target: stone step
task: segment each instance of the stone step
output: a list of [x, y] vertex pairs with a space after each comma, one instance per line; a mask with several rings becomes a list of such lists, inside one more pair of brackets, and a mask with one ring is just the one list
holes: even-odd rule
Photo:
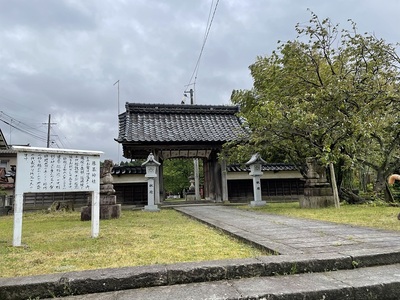
[[[357, 267], [362, 267], [353, 271], [354, 275], [358, 272], [368, 272], [377, 266], [381, 268], [396, 269], [400, 272], [400, 253], [360, 253], [356, 256], [352, 256], [340, 254], [324, 253], [312, 255], [305, 254], [291, 255], [266, 256], [255, 258], [232, 260], [209, 261], [166, 265], [160, 265], [93, 270], [86, 271], [13, 278], [0, 278], [0, 300], [47, 298], [56, 296], [85, 295], [95, 293], [103, 293], [121, 290], [129, 290], [163, 286], [167, 290], [180, 286], [188, 284], [212, 282], [219, 286], [224, 282], [234, 282], [246, 278], [251, 282], [276, 281], [276, 278], [285, 277], [289, 275], [312, 273], [323, 278], [340, 270], [352, 270]], [[394, 277], [393, 272], [389, 270], [390, 278]], [[400, 275], [394, 278], [400, 279]]]
[[181, 299], [202, 300], [207, 299], [211, 300], [220, 299], [249, 299], [290, 300], [303, 299], [346, 300], [365, 300], [369, 299], [390, 300], [398, 300], [400, 293], [400, 264], [381, 266], [358, 269], [319, 273], [312, 273], [267, 277], [261, 277], [211, 282], [194, 283], [146, 288], [75, 296], [63, 298], [65, 300], [100, 300], [107, 300], [142, 299], [150, 300], [154, 299], [175, 300]]

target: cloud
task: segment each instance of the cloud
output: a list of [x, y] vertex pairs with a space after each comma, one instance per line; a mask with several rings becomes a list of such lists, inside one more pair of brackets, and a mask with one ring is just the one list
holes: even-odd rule
[[[349, 17], [357, 23], [360, 31], [372, 32], [390, 42], [400, 41], [400, 34], [395, 26], [400, 5], [397, 0], [387, 0], [384, 5], [371, 0], [305, 1], [283, 0], [224, 0], [219, 2], [200, 62], [195, 86], [186, 87], [194, 70], [202, 46], [208, 20], [212, 15], [216, 1], [156, 0], [0, 0], [0, 78], [0, 110], [6, 112], [18, 121], [24, 121], [46, 132], [46, 122], [50, 113], [55, 124], [51, 126], [58, 144], [76, 148], [105, 151], [108, 157], [118, 161], [118, 146], [114, 139], [118, 135], [117, 118], [118, 111], [124, 111], [124, 102], [157, 103], [180, 103], [184, 90], [195, 87], [197, 104], [229, 104], [229, 98], [233, 89], [249, 89], [253, 85], [248, 66], [252, 64], [258, 55], [269, 55], [277, 46], [277, 40], [293, 40], [296, 35], [294, 27], [298, 22], [307, 22], [310, 17], [307, 7], [321, 18], [330, 17], [333, 22], [345, 26]], [[11, 143], [30, 143], [34, 146], [45, 146], [44, 142], [10, 128], [3, 123], [1, 127], [7, 138], [11, 136]], [[119, 110], [117, 94], [116, 80], [120, 80]]]
[[66, 29], [70, 30], [93, 29], [95, 24], [89, 10], [85, 10], [77, 1], [59, 1], [37, 0], [12, 0], [14, 1], [1, 0], [0, 3], [1, 8], [0, 13], [0, 26], [4, 29], [8, 29], [18, 27], [23, 27], [41, 31], [45, 30], [52, 31], [64, 30]]

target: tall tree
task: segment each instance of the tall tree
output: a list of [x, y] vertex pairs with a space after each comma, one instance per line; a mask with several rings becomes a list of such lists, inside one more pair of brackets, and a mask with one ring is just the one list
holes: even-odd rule
[[377, 192], [383, 189], [386, 176], [400, 166], [400, 152], [398, 146], [400, 139], [399, 109], [399, 59], [394, 46], [369, 34], [358, 34], [355, 23], [350, 21], [351, 30], [341, 30], [328, 19], [321, 20], [312, 12], [310, 23], [306, 26], [297, 24], [295, 28], [298, 35], [295, 40], [282, 43], [270, 56], [258, 57], [256, 61], [250, 68], [254, 83], [253, 89], [233, 91], [231, 101], [241, 106], [242, 116], [246, 119], [251, 130], [250, 146], [269, 152], [284, 154], [287, 159], [296, 163], [303, 164], [305, 156], [317, 156], [323, 164], [340, 162], [343, 164], [339, 170], [350, 167], [357, 163], [366, 164], [377, 172]]

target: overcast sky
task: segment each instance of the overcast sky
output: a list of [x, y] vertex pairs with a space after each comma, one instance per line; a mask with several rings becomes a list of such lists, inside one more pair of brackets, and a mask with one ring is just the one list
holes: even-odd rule
[[[0, 121], [0, 127], [9, 144], [28, 144], [39, 147], [46, 147], [48, 117], [51, 113], [51, 133], [52, 147], [104, 151], [102, 159], [125, 160], [114, 139], [118, 134], [117, 114], [125, 110], [125, 102], [180, 104], [185, 87], [189, 83], [201, 50], [208, 22], [217, 4], [214, 17], [199, 65], [195, 87], [197, 104], [229, 104], [232, 89], [249, 89], [252, 85], [248, 67], [260, 55], [269, 55], [277, 47], [277, 40], [293, 40], [296, 35], [294, 28], [297, 23], [306, 23], [311, 18], [308, 8], [322, 19], [328, 17], [343, 28], [351, 28], [347, 20], [351, 19], [357, 23], [360, 32], [369, 32], [391, 43], [400, 42], [399, 20], [400, 16], [400, 0], [219, 0], [82, 0], [0, 0], [0, 118], [13, 126]], [[12, 126], [34, 133], [36, 137], [20, 131]], [[118, 84], [113, 85], [118, 79], [120, 92], [118, 109]]]

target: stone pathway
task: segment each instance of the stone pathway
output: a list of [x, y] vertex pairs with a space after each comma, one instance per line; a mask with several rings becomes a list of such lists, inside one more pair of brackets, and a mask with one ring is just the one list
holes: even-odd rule
[[345, 253], [347, 254], [353, 251], [366, 251], [370, 250], [374, 252], [380, 250], [385, 251], [400, 251], [400, 232], [389, 231], [341, 224], [275, 215], [243, 210], [225, 206], [203, 206], [189, 207], [184, 207], [176, 208], [176, 210], [181, 212], [209, 225], [216, 227], [240, 239], [247, 241], [264, 248], [272, 252], [283, 254]]

